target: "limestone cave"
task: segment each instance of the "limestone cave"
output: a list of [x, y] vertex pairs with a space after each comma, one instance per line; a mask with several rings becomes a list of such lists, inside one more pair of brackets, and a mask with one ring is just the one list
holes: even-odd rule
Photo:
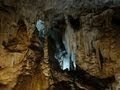
[[120, 0], [0, 0], [0, 90], [120, 90]]

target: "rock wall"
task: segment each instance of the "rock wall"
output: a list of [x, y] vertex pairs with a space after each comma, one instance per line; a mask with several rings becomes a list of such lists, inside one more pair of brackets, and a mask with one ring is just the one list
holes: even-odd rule
[[[113, 73], [115, 69], [116, 59], [115, 60], [116, 55], [114, 51], [112, 51], [112, 43], [114, 39], [112, 37], [115, 33], [113, 33], [113, 27], [111, 23], [112, 23], [112, 17], [114, 10], [110, 9], [108, 9], [97, 15], [93, 15], [95, 14], [91, 13], [85, 16], [81, 16], [81, 20], [83, 21], [81, 31], [80, 30], [81, 37], [78, 37], [83, 39], [81, 40], [80, 41], [80, 46], [78, 46], [82, 49], [78, 49], [81, 51], [81, 54], [78, 55], [79, 56], [81, 57], [78, 57], [82, 59], [78, 61], [78, 62], [80, 61], [80, 63], [85, 62], [83, 66], [85, 69], [86, 70], [90, 71], [97, 75], [98, 75], [97, 72], [100, 74], [101, 73], [100, 77], [108, 76], [112, 74], [114, 74]], [[82, 54], [82, 58], [80, 55]], [[119, 32], [115, 32], [117, 33]], [[81, 64], [80, 66], [82, 66]], [[109, 66], [109, 70], [108, 68]], [[91, 67], [88, 67], [89, 66]]]

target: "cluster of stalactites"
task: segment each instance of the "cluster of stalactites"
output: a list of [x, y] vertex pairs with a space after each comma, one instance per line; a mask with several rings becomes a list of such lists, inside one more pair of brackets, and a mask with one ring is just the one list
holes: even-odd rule
[[96, 36], [98, 32], [96, 31], [98, 30], [95, 30], [90, 32], [84, 31], [83, 32], [83, 40], [85, 52], [86, 56], [88, 55], [92, 55], [91, 54], [93, 51], [95, 54], [95, 50], [96, 44], [95, 46], [95, 41], [97, 37], [98, 36]]
[[[64, 34], [62, 38], [62, 42], [65, 48], [65, 50], [62, 50], [58, 47], [58, 51], [55, 55], [55, 57], [58, 61], [62, 70], [68, 70], [68, 71], [72, 70], [76, 70], [75, 58], [76, 46], [76, 41], [75, 34], [73, 29], [68, 21], [67, 17], [66, 20], [67, 26]], [[59, 46], [60, 45], [55, 45], [58, 46]]]

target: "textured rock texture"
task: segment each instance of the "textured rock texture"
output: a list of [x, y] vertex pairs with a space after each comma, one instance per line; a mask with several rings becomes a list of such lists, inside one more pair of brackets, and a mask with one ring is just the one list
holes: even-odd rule
[[[110, 89], [108, 90], [119, 90], [120, 86], [120, 78], [119, 80], [120, 74], [120, 45], [119, 41], [120, 37], [120, 1], [118, 0], [0, 0], [0, 90], [105, 90], [108, 86]], [[55, 58], [54, 59], [55, 42], [51, 42], [47, 37], [48, 33], [51, 28], [57, 28], [57, 32], [53, 34], [53, 37], [62, 37], [67, 26], [66, 22], [60, 24], [59, 20], [65, 19], [66, 16], [70, 16], [71, 18], [69, 22], [71, 27], [74, 31], [74, 40], [70, 42], [76, 44], [76, 71], [62, 71], [59, 66], [59, 64]], [[35, 23], [39, 18], [45, 22], [46, 32], [45, 30], [46, 36], [44, 42], [39, 39], [38, 32], [35, 27]], [[60, 16], [63, 15], [63, 18]]]

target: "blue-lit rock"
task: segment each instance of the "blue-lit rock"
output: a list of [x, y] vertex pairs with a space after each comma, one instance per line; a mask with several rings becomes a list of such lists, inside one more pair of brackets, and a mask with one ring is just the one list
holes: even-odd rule
[[58, 52], [56, 52], [55, 57], [57, 59], [62, 70], [68, 70], [68, 71], [72, 70], [76, 70], [75, 57], [76, 46], [75, 35], [74, 31], [71, 27], [69, 23], [68, 23], [65, 33], [62, 38], [62, 42], [65, 48], [65, 50], [60, 49], [58, 44], [56, 44], [56, 46], [58, 50]]
[[42, 20], [38, 20], [36, 24], [36, 27], [39, 32], [39, 34], [40, 38], [44, 38], [45, 34], [45, 29], [44, 22]]

